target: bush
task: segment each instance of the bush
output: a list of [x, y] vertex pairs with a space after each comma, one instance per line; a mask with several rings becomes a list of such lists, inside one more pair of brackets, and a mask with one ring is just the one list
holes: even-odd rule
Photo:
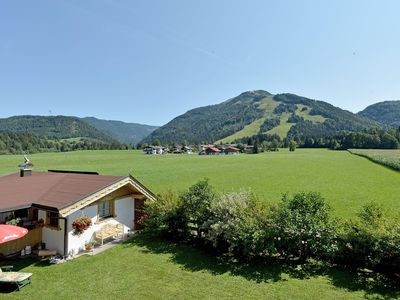
[[289, 143], [289, 151], [295, 151], [296, 147], [297, 147], [297, 143], [293, 140], [292, 139]]
[[329, 214], [330, 209], [320, 194], [312, 193], [299, 193], [290, 198], [286, 195], [283, 197], [282, 202], [277, 208], [274, 215], [274, 221], [276, 225], [276, 246], [279, 254], [284, 257], [299, 257], [302, 259], [306, 259], [310, 257], [317, 258], [328, 258], [333, 256], [337, 248], [336, 243], [336, 232], [334, 222], [330, 219]]
[[204, 223], [203, 227], [205, 234], [205, 238], [214, 247], [221, 251], [227, 251], [232, 254], [247, 257], [268, 255], [276, 252], [273, 248], [273, 238], [268, 236], [271, 226], [271, 221], [269, 218], [269, 212], [266, 206], [258, 202], [254, 194], [249, 191], [241, 191], [223, 194], [212, 202], [211, 207], [211, 211], [209, 219]]
[[280, 204], [271, 206], [258, 201], [253, 193], [246, 191], [225, 193], [217, 196], [209, 185], [206, 179], [194, 185], [179, 196], [170, 191], [160, 196], [158, 201], [146, 203], [146, 212], [148, 216], [144, 221], [147, 230], [160, 235], [175, 239], [189, 241], [199, 241], [210, 245], [220, 251], [244, 258], [262, 257], [267, 258], [299, 258], [304, 261], [310, 258], [358, 267], [366, 267], [389, 274], [400, 273], [400, 217], [387, 214], [379, 205], [372, 203], [364, 206], [355, 220], [347, 221], [339, 225], [330, 216], [330, 209], [320, 194], [312, 192], [297, 193], [292, 198], [285, 194]]
[[201, 237], [202, 225], [208, 220], [210, 213], [210, 207], [212, 202], [216, 197], [215, 193], [209, 184], [207, 179], [201, 181], [190, 187], [188, 191], [184, 193], [180, 196], [182, 207], [182, 212], [184, 219], [188, 221], [185, 225], [186, 225], [186, 230], [191, 232], [198, 237]]
[[148, 204], [145, 209], [147, 216], [144, 224], [148, 231], [158, 232], [163, 235], [176, 239], [188, 239], [201, 236], [201, 225], [208, 219], [210, 212], [210, 206], [215, 196], [215, 194], [209, 185], [207, 180], [203, 180], [192, 186], [185, 192], [178, 196], [174, 193], [169, 191], [159, 197], [159, 200]]
[[339, 237], [339, 251], [337, 257], [338, 261], [343, 264], [369, 268], [388, 273], [400, 272], [400, 223], [398, 217], [389, 216], [387, 212], [379, 205], [375, 203], [367, 203], [358, 215], [358, 219], [349, 221], [343, 224]]
[[187, 225], [188, 221], [183, 213], [182, 199], [178, 197], [173, 191], [168, 191], [159, 196], [157, 201], [146, 203], [145, 211], [148, 217], [143, 222], [145, 230], [159, 235], [174, 239], [184, 239], [188, 237], [189, 233], [187, 230]]

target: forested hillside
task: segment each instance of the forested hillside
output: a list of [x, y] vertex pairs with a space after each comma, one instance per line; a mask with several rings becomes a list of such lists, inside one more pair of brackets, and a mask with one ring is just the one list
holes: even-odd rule
[[49, 151], [61, 151], [105, 149], [126, 149], [128, 146], [111, 137], [87, 123], [76, 117], [60, 116], [17, 116], [13, 117], [0, 119], [0, 154], [17, 153], [29, 153]]
[[112, 142], [106, 142], [89, 138], [53, 140], [38, 136], [32, 133], [26, 132], [12, 133], [14, 132], [0, 132], [0, 154], [25, 154], [41, 152], [62, 152], [78, 150], [113, 150], [128, 149], [129, 147], [124, 144]]
[[134, 123], [128, 123], [120, 121], [98, 119], [93, 117], [87, 117], [81, 119], [83, 120], [99, 130], [100, 130], [106, 133], [119, 141], [119, 142], [134, 145], [141, 141], [142, 139], [146, 137], [158, 127], [154, 126], [147, 125]]
[[116, 142], [111, 137], [87, 123], [76, 117], [64, 116], [34, 116], [27, 115], [23, 116], [17, 116], [0, 119], [0, 132], [13, 132], [17, 133], [26, 132], [35, 134], [50, 139], [82, 138], [83, 137], [96, 139], [111, 142]]
[[228, 136], [244, 128], [245, 125], [249, 124], [262, 116], [264, 111], [263, 109], [259, 107], [260, 101], [271, 94], [265, 91], [253, 91], [243, 93], [237, 97], [216, 105], [212, 105], [194, 109], [174, 119], [167, 124], [157, 129], [146, 138], [144, 140], [145, 143], [150, 143], [155, 140], [159, 139], [163, 143], [179, 143], [186, 141], [193, 143], [211, 142], [223, 137]]
[[369, 106], [362, 111], [358, 113], [361, 116], [367, 117], [390, 127], [400, 127], [400, 101], [383, 101], [385, 102], [380, 102]]

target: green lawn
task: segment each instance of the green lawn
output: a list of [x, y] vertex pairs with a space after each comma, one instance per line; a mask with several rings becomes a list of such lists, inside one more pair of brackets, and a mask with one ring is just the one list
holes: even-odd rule
[[[8, 261], [4, 264], [14, 264], [17, 270], [34, 273], [32, 285], [23, 288], [21, 292], [0, 293], [0, 298], [15, 299], [140, 299], [223, 299], [227, 298], [262, 299], [388, 299], [400, 296], [399, 288], [388, 287], [378, 279], [360, 277], [357, 273], [331, 267], [313, 268], [257, 263], [235, 262], [218, 259], [190, 246], [174, 244], [139, 235], [133, 240], [93, 257], [85, 256], [60, 265], [45, 265], [32, 260]], [[241, 188], [251, 188], [265, 201], [278, 201], [284, 192], [309, 191], [319, 191], [329, 202], [338, 216], [349, 217], [365, 202], [371, 200], [379, 201], [392, 210], [399, 210], [398, 196], [400, 191], [399, 173], [344, 151], [298, 149], [292, 153], [284, 150], [274, 153], [266, 153], [255, 155], [223, 156], [174, 155], [158, 156], [147, 156], [138, 151], [89, 151], [37, 154], [29, 156], [36, 170], [63, 169], [98, 171], [103, 174], [125, 175], [131, 173], [157, 193], [167, 189], [183, 190], [204, 177], [209, 177], [212, 185], [220, 191], [237, 190]], [[22, 155], [12, 156], [0, 156], [0, 174], [16, 172], [18, 163], [22, 161]]]
[[[387, 299], [399, 296], [399, 289], [387, 287], [382, 283], [374, 279], [364, 280], [356, 274], [346, 271], [330, 267], [316, 268], [300, 268], [299, 266], [277, 265], [258, 262], [248, 263], [228, 261], [216, 258], [190, 246], [176, 244], [142, 236], [137, 236], [131, 241], [117, 246], [95, 256], [84, 256], [60, 265], [50, 265], [31, 260], [20, 260], [13, 262], [16, 268], [33, 274], [33, 284], [25, 287], [19, 292], [0, 293], [0, 298], [15, 299], [361, 299], [367, 297], [371, 299]], [[0, 290], [5, 291], [4, 285]]]
[[[363, 203], [374, 200], [382, 203], [392, 210], [400, 211], [400, 203], [397, 198], [400, 193], [400, 173], [371, 162], [365, 158], [353, 155], [346, 151], [331, 151], [323, 149], [298, 149], [294, 152], [290, 152], [285, 149], [274, 153], [263, 153], [255, 155], [223, 156], [175, 155], [156, 156], [145, 155], [140, 151], [85, 151], [61, 153], [49, 153], [30, 155], [30, 159], [35, 165], [35, 170], [60, 169], [98, 171], [102, 174], [125, 175], [131, 173], [152, 190], [159, 193], [169, 188], [175, 190], [183, 190], [203, 178], [208, 177], [212, 185], [219, 191], [227, 191], [252, 188], [263, 201], [275, 202], [280, 200], [282, 194], [286, 192], [294, 193], [300, 191], [317, 191], [321, 193], [335, 210], [335, 214], [342, 217], [352, 217], [359, 209]], [[21, 155], [11, 156], [0, 156], [0, 174], [5, 174], [17, 171], [17, 164], [23, 160]]]

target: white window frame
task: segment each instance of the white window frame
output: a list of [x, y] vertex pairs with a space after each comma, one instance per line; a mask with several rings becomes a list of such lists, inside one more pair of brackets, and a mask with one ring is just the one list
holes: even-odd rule
[[101, 219], [99, 220], [108, 218], [113, 217], [113, 200], [107, 200], [109, 201], [104, 201], [99, 203], [98, 206], [98, 218]]

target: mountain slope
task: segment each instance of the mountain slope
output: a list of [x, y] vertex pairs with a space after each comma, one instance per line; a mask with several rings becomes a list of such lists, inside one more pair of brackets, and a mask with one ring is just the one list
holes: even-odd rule
[[134, 123], [126, 123], [121, 121], [107, 120], [98, 119], [93, 117], [87, 117], [81, 119], [88, 123], [92, 126], [108, 134], [123, 143], [131, 144], [135, 144], [139, 142], [146, 137], [153, 131], [159, 127]]
[[21, 116], [16, 116], [0, 119], [0, 131], [5, 132], [23, 133], [24, 132], [32, 133], [36, 135], [50, 139], [63, 139], [80, 138], [84, 137], [111, 143], [118, 142], [111, 137], [87, 123], [76, 117], [64, 116], [38, 116], [25, 115]]
[[358, 113], [358, 115], [366, 117], [376, 121], [384, 125], [392, 127], [400, 127], [400, 101], [384, 101], [369, 106], [362, 111]]
[[284, 94], [272, 95], [266, 91], [258, 90], [243, 93], [236, 97], [215, 105], [197, 108], [189, 111], [156, 130], [142, 141], [148, 144], [157, 139], [164, 143], [178, 143], [185, 141], [192, 143], [221, 142], [232, 142], [238, 139], [259, 134], [278, 134], [281, 138], [288, 137], [292, 138], [308, 136], [319, 137], [342, 131], [358, 131], [375, 126], [380, 126], [377, 122], [341, 109], [325, 102], [310, 99], [292, 94]]
[[142, 141], [148, 144], [157, 139], [164, 143], [179, 143], [186, 141], [193, 143], [211, 142], [232, 134], [244, 128], [244, 126], [249, 124], [263, 116], [264, 110], [259, 107], [260, 101], [271, 94], [265, 91], [254, 91], [243, 93], [237, 97], [228, 100], [222, 103], [198, 108], [191, 110], [182, 115], [177, 117], [165, 125], [157, 129]]

